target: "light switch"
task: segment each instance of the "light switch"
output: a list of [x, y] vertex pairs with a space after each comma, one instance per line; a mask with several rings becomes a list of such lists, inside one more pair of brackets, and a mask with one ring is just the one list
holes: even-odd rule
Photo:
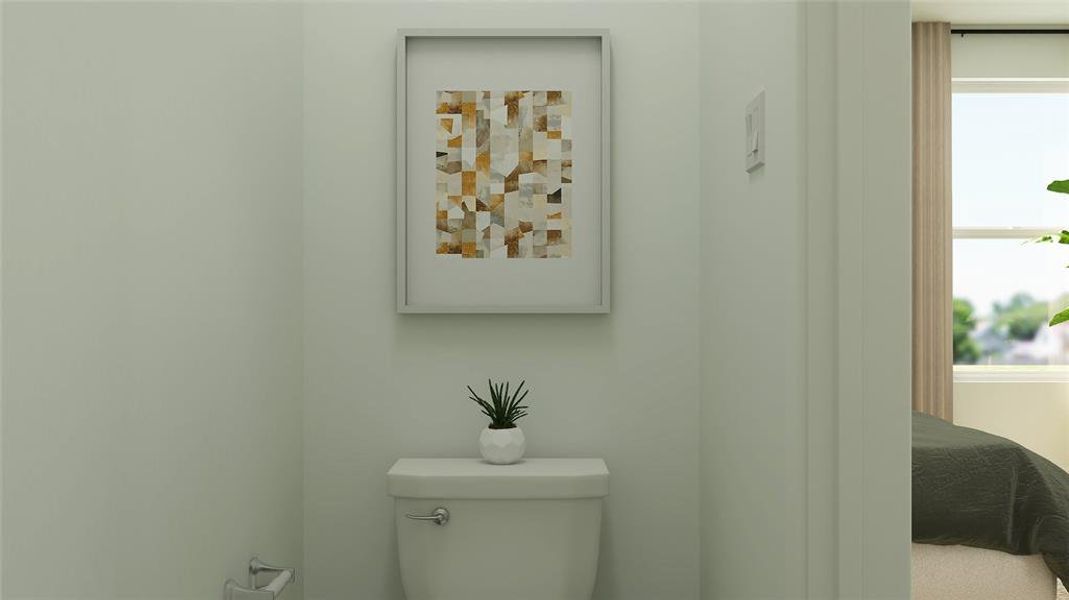
[[765, 164], [765, 148], [766, 144], [765, 131], [765, 94], [762, 90], [747, 106], [746, 111], [746, 171], [751, 172]]

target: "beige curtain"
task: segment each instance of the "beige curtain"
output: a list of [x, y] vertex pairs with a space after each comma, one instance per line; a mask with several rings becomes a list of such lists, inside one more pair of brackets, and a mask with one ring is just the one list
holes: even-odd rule
[[952, 386], [953, 374], [952, 334], [951, 123], [951, 84], [950, 25], [946, 23], [914, 23], [912, 33], [913, 180], [912, 184], [913, 286], [912, 408], [952, 422], [953, 406]]

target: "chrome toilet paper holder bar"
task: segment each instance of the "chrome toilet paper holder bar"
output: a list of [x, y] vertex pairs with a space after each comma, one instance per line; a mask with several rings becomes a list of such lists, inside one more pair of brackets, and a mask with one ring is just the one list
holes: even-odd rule
[[[224, 585], [224, 600], [276, 600], [288, 584], [294, 582], [297, 578], [297, 569], [290, 567], [277, 567], [264, 562], [257, 556], [253, 556], [249, 562], [248, 573], [248, 587], [242, 586], [232, 578], [227, 580]], [[257, 576], [261, 573], [271, 573], [275, 574], [272, 580], [265, 586], [257, 587]]]

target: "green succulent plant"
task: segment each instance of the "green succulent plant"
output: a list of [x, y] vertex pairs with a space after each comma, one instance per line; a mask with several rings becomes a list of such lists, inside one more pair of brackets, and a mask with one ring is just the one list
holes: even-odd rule
[[527, 415], [526, 410], [529, 406], [520, 404], [528, 395], [529, 390], [524, 391], [525, 379], [509, 397], [509, 383], [505, 382], [496, 384], [489, 380], [490, 398], [489, 402], [481, 398], [471, 387], [467, 386], [472, 401], [479, 405], [481, 412], [490, 419], [489, 429], [510, 429], [516, 427], [515, 421]]
[[[1057, 234], [1044, 235], [1035, 241], [1039, 242], [1065, 244], [1069, 244], [1069, 230], [1063, 230]], [[1069, 194], [1069, 179], [1065, 180], [1057, 180], [1050, 183], [1046, 188], [1048, 191], [1065, 194]], [[1069, 308], [1065, 308], [1050, 318], [1049, 326], [1057, 325], [1069, 320]]]

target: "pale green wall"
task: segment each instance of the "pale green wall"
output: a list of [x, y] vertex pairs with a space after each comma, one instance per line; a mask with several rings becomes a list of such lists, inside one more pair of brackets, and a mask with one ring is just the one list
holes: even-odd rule
[[8, 3], [3, 6], [3, 431], [3, 598], [79, 599], [162, 598], [218, 599], [226, 576], [241, 578], [252, 551], [284, 564], [301, 563], [301, 455], [301, 14], [299, 6], [238, 4]]
[[[702, 443], [701, 447], [702, 597], [711, 599], [794, 598], [805, 594], [805, 552], [804, 339], [804, 196], [801, 187], [801, 132], [802, 26], [800, 6], [789, 3], [710, 2], [701, 6], [701, 92], [702, 108], [701, 219], [703, 236], [701, 253]], [[749, 175], [745, 170], [745, 106], [763, 89], [766, 95], [766, 165]]]
[[[224, 576], [238, 576], [249, 551], [305, 568], [307, 597], [317, 599], [400, 600], [401, 594], [385, 470], [399, 456], [473, 456], [480, 418], [463, 397], [462, 386], [489, 376], [530, 381], [535, 406], [525, 425], [533, 456], [605, 456], [612, 473], [596, 598], [600, 600], [676, 600], [798, 597], [805, 574], [806, 459], [805, 420], [805, 218], [801, 171], [804, 19], [791, 3], [376, 3], [8, 4], [3, 12], [3, 466], [4, 598], [217, 598]], [[448, 27], [608, 27], [613, 37], [613, 313], [605, 316], [398, 316], [394, 310], [394, 29]], [[761, 88], [768, 99], [768, 166], [751, 177], [744, 172], [743, 108]]]
[[[698, 13], [696, 4], [562, 3], [447, 5], [406, 3], [398, 5], [310, 4], [305, 12], [305, 424], [306, 560], [309, 598], [396, 600], [401, 597], [390, 499], [386, 494], [384, 472], [400, 456], [475, 456], [480, 419], [464, 397], [462, 386], [492, 377], [527, 380], [533, 390], [531, 417], [523, 422], [532, 456], [604, 456], [612, 472], [596, 597], [605, 600], [695, 600], [699, 592], [698, 495], [699, 308], [698, 135]], [[602, 316], [397, 316], [394, 307], [394, 30], [399, 27], [492, 27], [610, 27], [613, 47], [613, 313]]]

